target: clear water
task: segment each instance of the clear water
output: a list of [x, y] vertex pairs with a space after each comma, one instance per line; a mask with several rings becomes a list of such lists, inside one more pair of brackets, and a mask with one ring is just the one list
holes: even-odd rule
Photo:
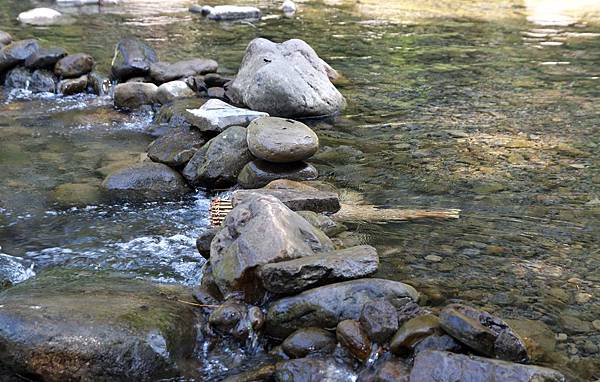
[[[245, 2], [259, 5], [268, 16], [259, 23], [217, 24], [186, 12], [191, 1], [122, 1], [121, 5], [106, 7], [91, 6], [64, 8], [71, 18], [66, 25], [40, 28], [18, 26], [15, 15], [41, 2], [6, 0], [0, 2], [0, 28], [19, 38], [37, 37], [46, 46], [63, 46], [71, 52], [89, 52], [98, 60], [100, 69], [107, 71], [116, 40], [129, 33], [148, 40], [165, 60], [202, 56], [218, 59], [223, 73], [235, 73], [247, 42], [258, 36], [278, 41], [301, 37], [349, 80], [339, 87], [350, 103], [347, 111], [333, 120], [311, 122], [325, 147], [349, 146], [314, 158], [323, 178], [356, 193], [367, 203], [396, 208], [461, 208], [459, 221], [428, 221], [397, 224], [356, 224], [362, 241], [376, 245], [383, 259], [379, 276], [407, 281], [421, 290], [430, 305], [442, 305], [450, 301], [465, 301], [507, 318], [539, 320], [555, 332], [569, 335], [540, 361], [567, 372], [573, 381], [600, 379], [600, 330], [591, 324], [600, 318], [600, 116], [599, 112], [600, 6], [596, 0], [457, 1], [312, 1], [299, 3], [300, 12], [293, 18], [282, 18], [275, 2]], [[195, 283], [201, 261], [192, 240], [206, 226], [207, 198], [201, 193], [177, 202], [124, 207], [93, 202], [76, 208], [56, 204], [55, 189], [66, 182], [96, 186], [102, 181], [101, 168], [120, 161], [135, 160], [152, 139], [143, 132], [151, 117], [145, 114], [128, 115], [112, 110], [108, 100], [89, 97], [61, 99], [4, 94], [0, 104], [0, 243], [3, 253], [34, 262], [34, 270], [56, 265], [118, 269], [164, 281]], [[441, 262], [426, 261], [427, 254], [443, 257]]]

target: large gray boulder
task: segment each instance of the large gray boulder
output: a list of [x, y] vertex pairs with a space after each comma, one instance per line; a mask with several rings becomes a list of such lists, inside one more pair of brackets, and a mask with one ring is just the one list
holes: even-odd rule
[[158, 61], [158, 56], [154, 49], [144, 42], [135, 38], [122, 38], [117, 44], [111, 66], [111, 73], [113, 78], [119, 81], [125, 81], [134, 77], [141, 77], [145, 76], [149, 73], [151, 64]]
[[228, 89], [228, 96], [236, 103], [244, 105], [253, 110], [264, 111], [274, 116], [289, 117], [301, 117], [330, 115], [341, 111], [346, 105], [345, 99], [330, 81], [328, 77], [329, 66], [322, 60], [308, 44], [301, 40], [294, 39], [278, 44], [262, 38], [257, 38], [250, 42], [246, 50], [241, 66], [235, 79]]
[[112, 198], [139, 201], [176, 198], [190, 191], [185, 181], [179, 173], [168, 166], [160, 163], [149, 162], [145, 162], [118, 170], [110, 175], [103, 181], [102, 186], [105, 192]]
[[127, 109], [134, 109], [146, 104], [152, 104], [157, 102], [157, 95], [158, 87], [154, 84], [150, 83], [132, 82], [128, 82], [126, 83], [118, 84], [114, 90], [114, 103], [116, 107]]
[[317, 136], [309, 127], [302, 123], [294, 120], [274, 117], [263, 117], [253, 120], [248, 126], [248, 145], [250, 150], [255, 157], [274, 163], [286, 163], [305, 160], [309, 158], [317, 152], [319, 148], [319, 141]]
[[193, 308], [176, 300], [190, 300], [190, 292], [180, 287], [159, 285], [114, 274], [85, 271], [53, 270], [8, 289], [0, 294], [0, 363], [17, 373], [35, 380], [54, 381], [153, 381], [164, 378], [178, 377], [191, 359], [196, 339]]
[[185, 114], [186, 120], [192, 125], [203, 131], [219, 132], [219, 133], [232, 126], [246, 126], [255, 119], [261, 117], [268, 116], [268, 113], [258, 112], [233, 106], [226, 103], [220, 100], [214, 99], [210, 99], [200, 107], [196, 109], [188, 109]]
[[237, 294], [249, 301], [259, 301], [264, 291], [256, 274], [258, 267], [269, 263], [305, 257], [333, 250], [334, 246], [329, 238], [275, 198], [267, 196], [259, 196], [245, 201], [237, 205], [225, 218], [222, 230], [217, 233], [211, 244], [210, 262], [214, 280], [225, 297]]
[[418, 293], [414, 288], [404, 283], [382, 279], [370, 278], [342, 282], [311, 289], [294, 296], [283, 298], [272, 303], [268, 308], [266, 326], [266, 332], [270, 335], [277, 338], [284, 338], [298, 328], [309, 327], [332, 328], [342, 321], [348, 319], [359, 320], [363, 306], [368, 302], [381, 299], [386, 300], [399, 309], [411, 302], [418, 300]]
[[20, 64], [22, 64], [32, 55], [40, 49], [38, 40], [32, 39], [15, 41], [5, 46], [0, 49], [0, 74]]
[[197, 75], [202, 75], [207, 73], [216, 72], [218, 68], [218, 64], [216, 61], [209, 59], [197, 58], [195, 59], [185, 60], [174, 63], [160, 62], [152, 63], [150, 66], [150, 76], [152, 80], [158, 83], [163, 83], [181, 79]]
[[151, 143], [148, 148], [148, 156], [152, 161], [162, 163], [172, 167], [177, 167], [184, 166], [193, 156], [202, 145], [206, 142], [206, 138], [198, 130], [187, 128], [180, 128], [178, 129], [172, 129], [162, 136]]
[[259, 268], [259, 275], [265, 289], [273, 293], [293, 294], [320, 285], [370, 276], [378, 270], [379, 260], [376, 249], [367, 245], [363, 245], [297, 259], [267, 264]]
[[234, 185], [238, 176], [245, 164], [252, 160], [252, 156], [247, 147], [246, 134], [246, 129], [239, 126], [233, 126], [209, 141], [199, 150], [195, 153], [182, 172], [183, 175], [192, 185], [207, 188], [219, 188], [228, 187]]
[[423, 351], [416, 356], [410, 376], [410, 382], [434, 381], [439, 382], [472, 382], [491, 381], [514, 382], [565, 382], [566, 378], [559, 372], [551, 369], [537, 366], [519, 364], [473, 356], [458, 354], [442, 351]]

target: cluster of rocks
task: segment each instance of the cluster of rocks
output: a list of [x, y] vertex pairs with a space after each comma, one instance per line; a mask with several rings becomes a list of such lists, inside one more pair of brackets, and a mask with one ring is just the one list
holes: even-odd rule
[[95, 62], [92, 56], [84, 53], [69, 54], [65, 49], [57, 47], [44, 48], [40, 46], [39, 40], [31, 39], [13, 41], [9, 34], [0, 31], [0, 81], [8, 88], [26, 89], [35, 93], [43, 92], [58, 93], [65, 95], [70, 95], [89, 91], [100, 95], [106, 90], [107, 80], [102, 76], [93, 70]]
[[[239, 73], [233, 80], [216, 75], [217, 63], [206, 59], [194, 59], [171, 64], [159, 62], [155, 51], [141, 40], [123, 39], [117, 45], [112, 67], [112, 77], [121, 82], [115, 87], [114, 100], [117, 107], [131, 109], [159, 101], [164, 104], [162, 108], [172, 109], [174, 104], [184, 99], [198, 99], [200, 95], [190, 88], [190, 83], [207, 90], [207, 96], [216, 95], [199, 106], [184, 108], [178, 111], [179, 118], [170, 116], [177, 121], [148, 147], [148, 157], [150, 161], [120, 170], [108, 176], [103, 183], [104, 189], [117, 197], [151, 199], [178, 196], [196, 187], [212, 190], [226, 188], [238, 185], [244, 188], [260, 188], [277, 179], [312, 180], [318, 177], [317, 169], [305, 161], [317, 152], [319, 147], [318, 137], [309, 127], [299, 121], [270, 115], [304, 117], [338, 112], [346, 103], [327, 75], [336, 73], [303, 41], [291, 40], [278, 45], [263, 39], [253, 40], [248, 47]], [[284, 73], [291, 64], [298, 68], [294, 75]], [[332, 107], [330, 99], [335, 94], [339, 95], [337, 107]], [[277, 63], [276, 67], [266, 67], [259, 62]], [[279, 80], [285, 75], [287, 85], [282, 87]], [[242, 99], [241, 94], [254, 96]], [[220, 92], [214, 90], [218, 85]]]
[[563, 374], [550, 369], [529, 365], [528, 349], [523, 339], [503, 320], [478, 309], [460, 304], [451, 304], [441, 309], [428, 309], [418, 305], [419, 294], [414, 288], [401, 282], [369, 277], [378, 272], [379, 258], [375, 248], [365, 245], [344, 248], [335, 237], [340, 231], [330, 231], [331, 238], [321, 229], [328, 213], [337, 212], [340, 203], [315, 203], [316, 196], [337, 199], [337, 193], [319, 190], [309, 184], [290, 181], [277, 181], [263, 189], [235, 191], [232, 201], [234, 207], [224, 220], [223, 226], [207, 232], [198, 238], [198, 250], [209, 259], [201, 283], [194, 293], [200, 303], [218, 308], [208, 309], [207, 335], [224, 336], [244, 341], [251, 335], [262, 335], [267, 342], [272, 362], [230, 377], [231, 381], [271, 380], [278, 381], [323, 380], [349, 380], [342, 376], [354, 373], [358, 381], [454, 381], [458, 380], [565, 381]]

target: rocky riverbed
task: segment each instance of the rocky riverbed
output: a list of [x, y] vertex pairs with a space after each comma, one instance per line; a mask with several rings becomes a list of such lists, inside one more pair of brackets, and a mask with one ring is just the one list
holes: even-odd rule
[[[7, 375], [52, 380], [149, 380], [181, 378], [200, 380], [444, 380], [458, 374], [463, 379], [563, 380], [596, 379], [598, 354], [594, 260], [594, 184], [593, 129], [587, 146], [559, 133], [542, 134], [549, 121], [564, 128], [571, 109], [539, 113], [551, 93], [529, 103], [538, 120], [500, 105], [518, 89], [531, 89], [539, 95], [547, 73], [536, 76], [498, 77], [496, 64], [481, 64], [480, 76], [500, 79], [496, 88], [453, 74], [471, 71], [468, 61], [498, 53], [477, 47], [483, 40], [464, 22], [440, 24], [473, 37], [474, 47], [444, 52], [419, 47], [439, 46], [421, 27], [456, 45], [455, 34], [439, 32], [434, 22], [405, 25], [371, 20], [341, 6], [334, 14], [314, 4], [301, 5], [299, 13], [279, 18], [279, 6], [256, 11], [214, 7], [197, 15], [182, 9], [145, 10], [149, 19], [126, 16], [122, 27], [110, 14], [129, 15], [128, 5], [106, 7], [100, 22], [115, 26], [105, 47], [74, 43], [47, 32], [69, 33], [69, 23], [39, 29], [19, 26], [1, 34], [5, 102], [2, 106], [2, 164], [8, 176], [1, 183], [3, 310], [5, 352], [1, 355]], [[204, 26], [195, 36], [239, 36], [236, 42], [190, 51], [184, 36], [178, 51], [146, 34], [126, 30], [133, 19], [153, 25], [161, 16]], [[460, 220], [382, 224], [402, 206], [462, 208]], [[585, 51], [594, 49], [576, 27], [567, 30], [522, 32], [525, 45], [566, 40]], [[207, 200], [215, 194], [232, 200], [234, 207], [221, 227], [207, 228]], [[369, 32], [350, 50], [321, 43], [323, 35], [343, 41], [355, 29]], [[477, 108], [462, 108], [466, 86], [501, 101], [478, 99]], [[571, 95], [555, 102], [576, 105], [585, 117], [588, 103]], [[424, 56], [394, 52], [398, 38]], [[363, 215], [334, 214], [342, 207], [359, 205]], [[253, 11], [252, 21], [224, 21], [231, 16]], [[502, 127], [510, 121], [519, 126], [526, 120], [540, 130], [518, 127], [515, 131]], [[168, 34], [189, 35], [166, 20]], [[498, 51], [508, 51], [510, 71], [517, 53], [503, 45]], [[544, 51], [526, 53], [531, 60], [544, 60]], [[398, 92], [397, 75], [406, 80], [406, 93]], [[442, 67], [449, 56], [464, 67]], [[255, 25], [257, 39], [242, 37]], [[311, 33], [298, 27], [299, 21], [311, 23]], [[367, 57], [370, 46], [387, 47]], [[572, 172], [592, 174], [578, 182]], [[296, 33], [274, 32], [284, 24]], [[414, 68], [421, 60], [441, 63]], [[526, 27], [512, 21], [506, 29]], [[578, 197], [568, 190], [584, 187]], [[369, 15], [371, 3], [359, 10]], [[397, 27], [410, 34], [394, 35]], [[404, 64], [385, 60], [402, 57]], [[585, 212], [570, 207], [585, 204]]]

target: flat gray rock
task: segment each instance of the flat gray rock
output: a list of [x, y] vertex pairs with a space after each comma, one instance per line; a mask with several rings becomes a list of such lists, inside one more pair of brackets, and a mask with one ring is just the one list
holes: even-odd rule
[[202, 75], [208, 73], [216, 72], [218, 68], [218, 64], [216, 61], [209, 59], [197, 58], [195, 59], [185, 60], [174, 63], [160, 62], [152, 63], [150, 66], [150, 77], [158, 83], [163, 83], [197, 75]]
[[367, 278], [342, 282], [311, 289], [294, 296], [283, 298], [272, 303], [269, 307], [267, 312], [266, 333], [277, 338], [284, 338], [298, 328], [307, 327], [334, 328], [340, 322], [347, 319], [359, 319], [363, 307], [367, 302], [381, 299], [386, 300], [398, 309], [410, 303], [418, 300], [418, 293], [414, 288], [404, 283], [388, 280], [372, 278]]
[[238, 178], [238, 182], [241, 187], [248, 189], [254, 189], [263, 187], [275, 180], [282, 179], [298, 181], [309, 180], [315, 180], [318, 176], [318, 172], [316, 168], [310, 164], [305, 162], [281, 163], [272, 163], [261, 160], [254, 160], [246, 165], [242, 170]]
[[236, 107], [216, 99], [212, 99], [204, 103], [199, 109], [188, 109], [186, 113], [186, 118], [189, 123], [203, 131], [221, 132], [231, 126], [246, 126], [255, 119], [261, 117], [268, 116], [268, 113], [258, 112]]
[[38, 69], [42, 68], [53, 69], [55, 64], [61, 59], [67, 56], [67, 51], [62, 48], [40, 48], [37, 52], [33, 53], [25, 62], [25, 67], [32, 69]]
[[283, 202], [286, 206], [294, 211], [332, 212], [333, 213], [339, 211], [340, 207], [339, 199], [336, 193], [317, 190], [311, 191], [307, 191], [295, 189], [270, 189], [262, 188], [264, 189], [238, 190], [233, 193], [232, 200], [234, 205], [253, 195], [268, 195], [273, 196]]
[[262, 15], [260, 9], [250, 6], [222, 5], [212, 7], [206, 6], [201, 8], [200, 13], [206, 14], [207, 17], [212, 20], [223, 21], [229, 20], [252, 19], [260, 19]]
[[416, 356], [410, 376], [410, 382], [434, 381], [439, 382], [472, 382], [491, 381], [514, 382], [566, 382], [566, 378], [560, 372], [547, 368], [536, 366], [520, 364], [474, 356], [469, 356], [441, 351], [423, 351]]
[[265, 288], [272, 293], [292, 294], [320, 285], [330, 284], [336, 282], [370, 276], [377, 271], [379, 263], [377, 252], [372, 246], [363, 245], [292, 260], [266, 264], [260, 268], [259, 275]]
[[41, 7], [42, 8], [35, 8], [28, 11], [22, 12], [17, 17], [18, 21], [24, 24], [34, 25], [39, 26], [50, 25], [55, 23], [61, 19], [62, 15], [61, 13], [54, 9]]
[[319, 148], [319, 140], [317, 136], [309, 127], [302, 123], [294, 120], [274, 117], [263, 117], [253, 120], [248, 126], [248, 145], [250, 150], [255, 157], [274, 163], [286, 163], [305, 160], [309, 158], [317, 152]]

